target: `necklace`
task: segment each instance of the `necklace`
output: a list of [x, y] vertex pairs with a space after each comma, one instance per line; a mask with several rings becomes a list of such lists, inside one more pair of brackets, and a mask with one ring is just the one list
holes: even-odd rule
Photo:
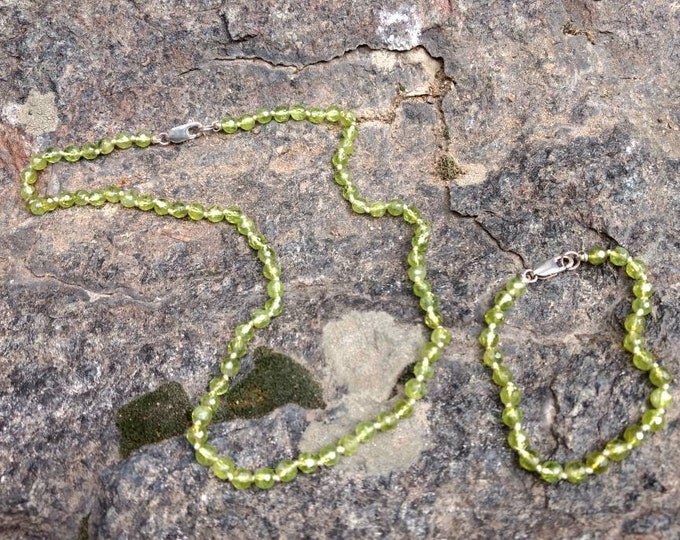
[[[88, 205], [99, 207], [109, 203], [118, 203], [125, 207], [154, 212], [158, 215], [197, 221], [205, 219], [212, 223], [226, 222], [236, 227], [238, 233], [244, 236], [262, 264], [262, 272], [267, 281], [267, 299], [262, 308], [252, 312], [250, 319], [236, 326], [227, 347], [227, 354], [220, 364], [220, 374], [210, 380], [208, 388], [192, 412], [192, 423], [186, 433], [198, 463], [210, 469], [216, 477], [228, 481], [238, 490], [253, 486], [266, 490], [279, 482], [291, 482], [299, 472], [309, 474], [321, 467], [333, 466], [340, 458], [354, 455], [360, 444], [369, 441], [379, 432], [394, 430], [400, 421], [411, 416], [414, 404], [426, 394], [426, 383], [433, 375], [434, 366], [441, 356], [442, 350], [451, 340], [451, 334], [444, 326], [438, 300], [426, 278], [425, 256], [432, 228], [420, 215], [418, 209], [397, 199], [386, 201], [366, 201], [353, 183], [348, 166], [358, 132], [356, 115], [333, 105], [324, 108], [295, 105], [260, 109], [253, 113], [235, 117], [229, 116], [207, 125], [195, 122], [180, 125], [157, 135], [142, 131], [132, 135], [123, 133], [79, 146], [70, 145], [62, 149], [52, 147], [31, 157], [29, 165], [20, 172], [21, 196], [30, 212], [39, 216], [55, 210]], [[374, 418], [358, 423], [353, 431], [315, 453], [302, 453], [294, 459], [284, 459], [271, 467], [263, 467], [253, 471], [237, 466], [229, 457], [221, 455], [208, 440], [210, 424], [222, 396], [228, 392], [232, 379], [240, 372], [240, 360], [247, 352], [247, 346], [257, 330], [267, 327], [272, 319], [282, 313], [284, 288], [276, 253], [264, 235], [256, 229], [255, 222], [235, 206], [206, 208], [199, 202], [185, 203], [114, 186], [93, 190], [63, 191], [55, 195], [40, 196], [35, 186], [39, 172], [62, 160], [73, 163], [81, 159], [91, 160], [117, 150], [183, 143], [211, 133], [223, 132], [230, 135], [240, 131], [249, 132], [258, 125], [265, 125], [271, 122], [284, 123], [292, 119], [316, 124], [329, 123], [342, 127], [342, 135], [331, 160], [336, 184], [341, 187], [343, 197], [357, 214], [365, 214], [373, 218], [400, 217], [412, 226], [411, 248], [407, 256], [408, 276], [424, 316], [424, 323], [431, 331], [429, 341], [419, 349], [412, 377], [405, 383], [404, 396]]]

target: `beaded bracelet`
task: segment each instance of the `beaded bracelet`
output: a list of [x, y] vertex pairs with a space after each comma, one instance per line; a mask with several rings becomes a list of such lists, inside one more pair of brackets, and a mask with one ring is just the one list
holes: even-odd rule
[[[505, 408], [502, 413], [502, 421], [510, 430], [507, 440], [509, 446], [518, 453], [520, 466], [529, 471], [536, 472], [542, 480], [551, 484], [564, 480], [574, 484], [580, 483], [590, 475], [597, 475], [607, 471], [610, 462], [622, 461], [632, 449], [640, 445], [647, 438], [647, 432], [661, 430], [665, 425], [665, 414], [673, 399], [669, 391], [672, 377], [668, 370], [659, 365], [652, 353], [648, 350], [642, 334], [645, 328], [645, 316], [651, 312], [651, 296], [654, 290], [647, 278], [647, 267], [641, 260], [632, 258], [622, 246], [609, 251], [596, 246], [585, 253], [568, 252], [552, 259], [534, 269], [526, 270], [521, 277], [512, 278], [506, 285], [505, 289], [496, 295], [493, 307], [485, 313], [486, 328], [480, 333], [479, 341], [484, 348], [483, 363], [491, 369], [493, 382], [501, 388], [500, 399]], [[632, 354], [633, 365], [640, 370], [649, 372], [649, 380], [654, 388], [649, 396], [650, 408], [643, 414], [639, 423], [628, 426], [623, 432], [622, 436], [609, 441], [602, 450], [589, 453], [583, 461], [571, 461], [563, 465], [553, 460], [543, 461], [535, 450], [530, 449], [528, 435], [522, 424], [523, 414], [520, 408], [521, 393], [517, 385], [513, 383], [513, 374], [505, 364], [500, 347], [498, 329], [505, 320], [506, 311], [514, 305], [515, 300], [525, 293], [527, 284], [535, 282], [540, 279], [548, 279], [568, 270], [575, 270], [584, 261], [598, 266], [608, 260], [615, 266], [625, 267], [625, 273], [634, 280], [632, 310], [623, 323], [626, 331], [623, 347]]]
[[[433, 376], [433, 367], [440, 357], [443, 349], [451, 340], [451, 333], [444, 327], [438, 300], [426, 278], [425, 256], [432, 228], [420, 215], [418, 209], [399, 200], [369, 202], [363, 198], [351, 180], [348, 164], [358, 132], [356, 115], [334, 105], [324, 108], [295, 105], [263, 109], [236, 118], [229, 116], [205, 126], [197, 122], [180, 125], [157, 135], [141, 132], [134, 135], [123, 133], [80, 146], [68, 146], [62, 149], [52, 148], [31, 157], [29, 166], [21, 171], [21, 196], [32, 214], [41, 215], [54, 210], [87, 205], [98, 207], [111, 203], [180, 219], [207, 220], [212, 223], [226, 222], [236, 227], [262, 263], [268, 297], [262, 308], [252, 312], [250, 319], [237, 326], [227, 346], [226, 356], [220, 364], [220, 374], [214, 377], [192, 413], [192, 425], [185, 434], [200, 464], [209, 468], [220, 479], [230, 481], [235, 489], [245, 489], [253, 485], [266, 490], [278, 482], [291, 482], [299, 472], [312, 473], [320, 466], [332, 466], [342, 457], [356, 453], [359, 444], [371, 440], [376, 432], [393, 430], [399, 422], [412, 414], [414, 404], [426, 394], [425, 382]], [[430, 340], [420, 348], [413, 371], [414, 377], [405, 382], [405, 396], [373, 419], [358, 423], [353, 431], [315, 453], [302, 453], [295, 459], [284, 459], [272, 468], [265, 467], [252, 471], [236, 466], [230, 458], [220, 455], [215, 447], [208, 443], [208, 429], [221, 398], [228, 390], [232, 379], [240, 372], [240, 360], [247, 352], [247, 345], [257, 330], [267, 327], [272, 319], [281, 313], [283, 306], [283, 286], [275, 252], [264, 236], [256, 229], [254, 221], [235, 206], [205, 208], [201, 203], [176, 201], [115, 186], [93, 190], [63, 191], [53, 196], [39, 196], [35, 187], [39, 172], [60, 161], [77, 162], [82, 158], [89, 160], [134, 146], [144, 148], [154, 145], [180, 144], [203, 135], [220, 132], [233, 134], [240, 130], [246, 132], [271, 122], [284, 123], [291, 119], [297, 121], [307, 120], [313, 124], [339, 124], [342, 128], [342, 137], [332, 157], [334, 180], [342, 189], [342, 195], [355, 213], [380, 218], [384, 216], [399, 216], [414, 228], [407, 260], [409, 280], [413, 283], [413, 291], [424, 314], [424, 323], [431, 331]]]

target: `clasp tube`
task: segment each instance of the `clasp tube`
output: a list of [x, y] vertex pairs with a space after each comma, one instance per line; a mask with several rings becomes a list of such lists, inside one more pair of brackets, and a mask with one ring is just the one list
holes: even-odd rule
[[552, 258], [546, 261], [535, 268], [526, 270], [522, 275], [524, 283], [533, 283], [539, 279], [544, 280], [551, 278], [566, 271], [578, 268], [585, 256], [574, 251], [570, 251]]
[[194, 139], [201, 135], [203, 126], [198, 122], [190, 122], [185, 124], [176, 126], [168, 130], [168, 131], [164, 138], [168, 142], [176, 144], [179, 144], [189, 140]]

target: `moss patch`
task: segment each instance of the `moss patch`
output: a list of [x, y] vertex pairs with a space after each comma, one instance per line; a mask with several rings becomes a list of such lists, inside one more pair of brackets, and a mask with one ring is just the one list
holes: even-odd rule
[[308, 370], [286, 355], [262, 347], [254, 350], [254, 366], [244, 379], [234, 385], [225, 397], [220, 408], [214, 416], [214, 422], [229, 420], [237, 417], [244, 418], [255, 418], [260, 417], [277, 408], [288, 403], [295, 403], [305, 408], [312, 409], [325, 407], [320, 386], [313, 378]]
[[129, 402], [119, 409], [116, 416], [116, 424], [120, 433], [119, 449], [121, 455], [124, 459], [129, 456], [131, 452], [144, 445], [158, 442], [181, 434], [186, 430], [191, 418], [191, 403], [182, 386], [176, 382], [167, 382], [156, 389]]
[[443, 180], [448, 181], [452, 181], [461, 175], [464, 171], [456, 161], [456, 160], [448, 156], [442, 156], [439, 160], [437, 164], [437, 173]]
[[85, 515], [79, 522], [78, 530], [77, 535], [77, 540], [89, 540], [89, 520], [90, 514]]

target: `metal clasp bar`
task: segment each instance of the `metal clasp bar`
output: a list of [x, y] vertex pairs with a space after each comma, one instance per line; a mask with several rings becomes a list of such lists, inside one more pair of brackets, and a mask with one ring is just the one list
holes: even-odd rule
[[526, 270], [523, 274], [523, 279], [527, 282], [534, 282], [539, 279], [543, 280], [550, 279], [559, 274], [578, 268], [582, 260], [582, 255], [576, 252], [570, 251], [552, 258], [546, 261], [535, 268]]
[[179, 144], [198, 137], [203, 133], [203, 125], [198, 122], [190, 122], [185, 124], [173, 127], [166, 132], [159, 134], [159, 140], [160, 144], [171, 144], [169, 143]]

